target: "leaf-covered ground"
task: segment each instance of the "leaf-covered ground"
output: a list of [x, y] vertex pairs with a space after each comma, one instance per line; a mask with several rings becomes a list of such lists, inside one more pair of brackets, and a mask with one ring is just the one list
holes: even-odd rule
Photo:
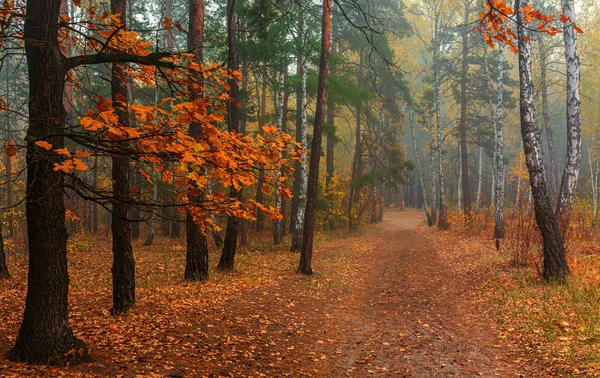
[[10, 265], [14, 278], [0, 284], [0, 376], [89, 376], [284, 377], [398, 376], [403, 377], [534, 376], [543, 370], [533, 358], [524, 353], [512, 334], [497, 326], [493, 316], [484, 311], [489, 302], [481, 301], [481, 284], [490, 273], [469, 270], [460, 254], [448, 256], [448, 243], [458, 245], [457, 237], [427, 229], [422, 223], [423, 213], [389, 211], [383, 223], [349, 237], [327, 236], [318, 238], [314, 259], [315, 277], [305, 277], [294, 274], [298, 255], [269, 247], [271, 236], [266, 234], [238, 256], [236, 273], [226, 275], [213, 274], [210, 281], [190, 284], [182, 280], [185, 248], [172, 240], [161, 239], [151, 248], [137, 247], [137, 305], [128, 315], [115, 318], [108, 315], [111, 302], [110, 276], [111, 254], [105, 237], [90, 241], [81, 237], [71, 244], [73, 250], [69, 255], [71, 279], [70, 299], [71, 325], [76, 335], [87, 342], [92, 362], [62, 368], [31, 366], [9, 362], [3, 357], [15, 341], [22, 312], [26, 288], [25, 259]]

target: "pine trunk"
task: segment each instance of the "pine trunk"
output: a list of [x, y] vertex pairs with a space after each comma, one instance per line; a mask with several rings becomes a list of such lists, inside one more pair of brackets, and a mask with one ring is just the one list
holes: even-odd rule
[[38, 364], [65, 364], [67, 353], [73, 350], [77, 352], [73, 358], [87, 355], [86, 345], [75, 337], [69, 325], [68, 312], [68, 294], [69, 280], [67, 264], [65, 213], [63, 194], [63, 173], [54, 170], [55, 154], [38, 147], [34, 142], [44, 140], [56, 148], [64, 147], [63, 131], [66, 119], [66, 113], [62, 100], [64, 89], [64, 80], [67, 73], [64, 56], [60, 51], [58, 43], [58, 27], [60, 0], [29, 0], [26, 5], [24, 39], [29, 81], [29, 125], [27, 133], [27, 157], [26, 214], [29, 245], [29, 255], [28, 286], [25, 309], [16, 343], [8, 355], [9, 360]]
[[321, 151], [322, 135], [325, 112], [327, 83], [329, 70], [330, 44], [331, 30], [331, 18], [332, 0], [323, 0], [322, 28], [322, 36], [316, 109], [313, 136], [311, 147], [310, 166], [308, 181], [306, 208], [303, 231], [303, 241], [299, 265], [297, 272], [301, 274], [312, 275], [312, 265], [313, 243], [315, 227], [320, 155]]
[[[188, 209], [186, 213], [186, 262], [184, 274], [184, 279], [192, 281], [205, 280], [209, 278], [209, 257], [208, 240], [206, 235], [194, 217], [193, 212]], [[205, 5], [205, 0], [189, 0], [188, 6], [189, 18], [189, 32], [187, 38], [187, 42], [188, 50], [194, 54], [194, 61], [199, 64], [203, 64], [203, 48]], [[188, 184], [188, 195], [190, 206], [198, 206], [202, 203], [203, 197], [191, 180]], [[189, 135], [196, 139], [202, 137], [202, 129], [200, 123], [191, 123], [189, 127]], [[203, 74], [197, 73], [194, 78], [196, 82], [192, 85], [197, 85], [199, 90], [203, 85]], [[196, 95], [197, 91], [192, 91], [195, 97], [201, 97], [202, 94]]]
[[[219, 271], [232, 271], [234, 268], [234, 261], [237, 248], [238, 237], [240, 226], [240, 219], [233, 216], [229, 216], [227, 224], [222, 252], [218, 265]], [[228, 68], [233, 71], [238, 71], [239, 67], [238, 60], [238, 54], [236, 38], [236, 23], [235, 0], [227, 0], [227, 25], [228, 47], [229, 54], [228, 59]], [[230, 132], [239, 133], [239, 117], [237, 105], [239, 98], [239, 91], [237, 79], [231, 78], [228, 82], [230, 89], [230, 96], [232, 101], [228, 107], [228, 127]], [[230, 190], [230, 198], [242, 201], [242, 191], [237, 191], [233, 186]]]

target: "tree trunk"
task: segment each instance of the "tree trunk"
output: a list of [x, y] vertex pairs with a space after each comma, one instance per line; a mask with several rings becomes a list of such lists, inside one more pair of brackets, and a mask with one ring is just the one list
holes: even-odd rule
[[591, 147], [588, 143], [587, 153], [588, 151], [588, 161], [590, 172], [590, 179], [592, 195], [593, 204], [592, 223], [594, 226], [597, 215], [598, 205], [598, 168], [600, 165], [596, 161], [596, 169], [594, 169], [594, 161], [591, 154]]
[[66, 113], [62, 101], [65, 77], [67, 73], [64, 55], [59, 51], [58, 38], [58, 27], [60, 0], [29, 0], [26, 5], [26, 15], [24, 37], [29, 79], [29, 127], [27, 133], [27, 158], [26, 212], [29, 246], [29, 263], [28, 286], [25, 309], [16, 343], [8, 355], [9, 360], [40, 364], [65, 364], [69, 352], [75, 350], [74, 358], [88, 354], [85, 344], [74, 336], [68, 322], [68, 294], [69, 280], [67, 264], [65, 213], [63, 194], [63, 173], [53, 170], [56, 154], [38, 147], [34, 142], [42, 140], [49, 142], [55, 149], [64, 147], [63, 131], [66, 119]]
[[[267, 73], [266, 68], [263, 68], [262, 73], [262, 87], [260, 100], [261, 102], [260, 111], [258, 121], [259, 132], [262, 136], [262, 127], [264, 126], [266, 119], [266, 108], [267, 86]], [[261, 164], [258, 172], [258, 176], [256, 188], [256, 202], [260, 204], [264, 204], [264, 199], [263, 186], [265, 178], [265, 172], [263, 167]], [[256, 220], [255, 227], [256, 231], [261, 232], [264, 226], [264, 215], [257, 207], [256, 214]]]
[[4, 247], [4, 242], [2, 232], [2, 225], [0, 221], [0, 279], [6, 279], [10, 278], [10, 274], [7, 265], [6, 261], [6, 257]]
[[[184, 274], [184, 279], [193, 281], [209, 279], [209, 253], [207, 236], [200, 227], [198, 223], [194, 218], [192, 210], [188, 209], [186, 212], [186, 262]], [[194, 61], [201, 65], [203, 61], [203, 40], [204, 34], [205, 0], [189, 0], [188, 4], [189, 20], [189, 31], [187, 37], [187, 49], [194, 54]], [[190, 206], [198, 206], [203, 200], [202, 195], [192, 181], [188, 181], [188, 195]], [[190, 124], [189, 131], [190, 136], [197, 139], [203, 135], [200, 123], [195, 122]], [[197, 73], [194, 77], [198, 90], [190, 92], [196, 97], [201, 97], [203, 94], [195, 95], [203, 85], [203, 74]]]
[[[234, 268], [234, 261], [237, 248], [237, 244], [240, 225], [239, 217], [229, 216], [227, 224], [222, 252], [218, 265], [218, 270], [223, 271], [232, 271]], [[228, 48], [229, 53], [228, 58], [228, 68], [233, 71], [239, 70], [237, 45], [236, 38], [236, 25], [235, 0], [227, 0], [227, 26]], [[237, 80], [234, 78], [227, 80], [230, 87], [230, 96], [232, 100], [228, 107], [228, 127], [230, 132], [239, 133], [239, 117], [237, 105], [239, 98], [239, 90]], [[230, 198], [235, 199], [242, 200], [242, 191], [237, 191], [233, 186], [230, 190]]]
[[[299, 19], [298, 31], [300, 44], [298, 53], [299, 65], [298, 65], [300, 77], [300, 92], [297, 111], [299, 112], [299, 132], [301, 148], [306, 151], [308, 147], [307, 136], [307, 116], [306, 112], [307, 104], [307, 75], [305, 51], [305, 42], [306, 22], [302, 8], [302, 4], [298, 3], [300, 8], [299, 13], [300, 21]], [[303, 236], [303, 224], [305, 221], [305, 205], [307, 198], [307, 187], [309, 178], [307, 166], [307, 157], [305, 154], [300, 168], [298, 198], [296, 217], [292, 218], [295, 223], [292, 236], [291, 251], [296, 252], [303, 250], [302, 242], [306, 240]], [[313, 150], [311, 148], [311, 163]]]
[[558, 178], [558, 172], [556, 155], [553, 138], [553, 131], [550, 122], [550, 118], [548, 102], [547, 66], [548, 64], [548, 54], [543, 39], [544, 33], [540, 33], [537, 37], [540, 57], [541, 94], [542, 106], [542, 120], [547, 142], [549, 159], [549, 185], [550, 195], [552, 203], [557, 202]]
[[479, 154], [478, 161], [478, 182], [476, 200], [476, 206], [479, 210], [481, 207], [482, 201], [483, 179], [483, 172], [484, 154], [484, 150], [482, 146], [479, 147], [478, 156]]
[[[8, 236], [9, 238], [14, 236], [14, 229], [12, 211], [12, 193], [13, 189], [12, 174], [12, 158], [9, 154], [5, 153], [4, 159], [5, 167], [6, 200], [6, 206], [8, 210], [6, 217], [6, 221], [8, 225]], [[5, 103], [8, 108], [10, 105], [10, 58], [11, 57], [7, 56], [2, 60], [5, 65], [4, 69], [6, 72], [6, 92]], [[5, 119], [6, 119], [5, 140], [5, 152], [8, 146], [13, 143], [11, 125], [10, 112], [7, 112]]]
[[[460, 132], [460, 159], [461, 169], [462, 201], [465, 224], [468, 228], [471, 224], [471, 197], [469, 175], [467, 136], [467, 86], [468, 60], [469, 48], [468, 44], [470, 28], [466, 29], [462, 36], [462, 59], [461, 92], [460, 99], [461, 103], [460, 124], [459, 128]], [[464, 10], [464, 24], [467, 25], [470, 11], [470, 0], [464, 0], [465, 9]]]
[[[123, 154], [115, 154], [112, 158], [112, 169], [113, 197], [111, 219], [113, 262], [112, 268], [113, 298], [113, 306], [111, 310], [111, 315], [119, 315], [128, 311], [135, 304], [135, 263], [131, 241], [131, 231], [129, 218], [131, 189], [130, 184], [130, 168], [129, 159]], [[129, 127], [129, 115], [127, 109], [127, 83], [126, 64], [112, 63], [111, 90], [113, 105], [120, 125]], [[126, 21], [126, 0], [111, 0], [111, 13], [120, 17], [123, 28], [127, 28]]]
[[[284, 93], [285, 77], [284, 73], [282, 71], [279, 75], [279, 90], [277, 100], [277, 119], [276, 123], [279, 136], [282, 134], [283, 114]], [[279, 167], [276, 173], [275, 198], [276, 197], [275, 207], [281, 214], [282, 204], [282, 198], [280, 194], [281, 184], [279, 180], [281, 177], [281, 168]], [[274, 244], [278, 246], [281, 242], [283, 237], [282, 233], [283, 223], [281, 219], [275, 219], [273, 223], [274, 233]]]
[[565, 47], [566, 71], [567, 75], [566, 90], [567, 130], [567, 153], [556, 211], [560, 229], [563, 235], [567, 232], [570, 221], [572, 207], [576, 193], [581, 157], [581, 118], [580, 87], [580, 61], [577, 50], [577, 32], [574, 27], [575, 17], [573, 0], [563, 0], [563, 15], [570, 19], [564, 25], [563, 32]]
[[[92, 229], [93, 233], [97, 233], [99, 228], [98, 203], [94, 202], [93, 204], [92, 211]], [[99, 160], [99, 156], [95, 156], [94, 163], [93, 180], [94, 185], [96, 185], [98, 181]]]
[[428, 205], [426, 189], [424, 184], [423, 175], [421, 168], [419, 157], [419, 152], [417, 146], [414, 129], [414, 122], [412, 109], [408, 108], [408, 114], [411, 134], [413, 147], [415, 155], [415, 161], [419, 178], [420, 185], [422, 189], [423, 201], [424, 205], [423, 205], [429, 228], [433, 226], [432, 218], [429, 209]]
[[[282, 127], [281, 129], [283, 133], [288, 133], [287, 126], [288, 114], [289, 104], [289, 100], [290, 90], [284, 89], [283, 107], [282, 122]], [[283, 238], [286, 234], [287, 226], [286, 228], [287, 219], [288, 219], [286, 210], [287, 204], [287, 200], [282, 198], [281, 211], [282, 218], [281, 223], [281, 235]], [[287, 148], [283, 153], [282, 157], [285, 159], [288, 159], [288, 153]], [[286, 68], [284, 75], [284, 82], [287, 82], [288, 78], [288, 72]]]
[[432, 199], [431, 212], [432, 223], [435, 224], [437, 223], [436, 198], [436, 178], [435, 155], [435, 150], [436, 152], [435, 143], [435, 134], [433, 121], [430, 117], [429, 122], [429, 129], [430, 139], [429, 143], [430, 153], [430, 170]]
[[[434, 42], [434, 82], [435, 104], [437, 138], [438, 169], [439, 181], [439, 212], [438, 227], [443, 230], [449, 229], [449, 225], [447, 215], [445, 193], [445, 187], [443, 171], [443, 147], [442, 124], [440, 83], [439, 76], [439, 54], [438, 37], [436, 34]], [[438, 21], [436, 18], [436, 32], [438, 29]]]
[[[326, 121], [328, 126], [326, 150], [326, 186], [328, 194], [328, 198], [327, 198], [330, 208], [328, 213], [328, 217], [325, 228], [329, 230], [334, 230], [335, 227], [333, 215], [333, 196], [331, 192], [332, 179], [335, 172], [335, 141], [336, 137], [335, 118], [335, 103], [330, 95], [327, 104], [327, 112]], [[331, 54], [333, 55], [337, 54], [337, 19], [334, 9], [332, 16], [332, 37]], [[330, 76], [336, 76], [337, 72], [335, 63], [330, 65]]]
[[322, 42], [320, 58], [318, 87], [316, 109], [313, 136], [311, 147], [310, 166], [308, 181], [306, 208], [306, 213], [304, 221], [302, 250], [299, 265], [297, 272], [301, 274], [312, 275], [312, 265], [313, 241], [315, 228], [319, 166], [326, 99], [327, 84], [329, 69], [330, 43], [331, 31], [331, 16], [332, 0], [323, 0], [322, 28]]
[[[541, 143], [538, 137], [538, 131], [534, 118], [535, 111], [533, 97], [532, 66], [528, 31], [523, 24], [523, 16], [521, 11], [517, 11], [517, 29], [518, 33], [520, 89], [520, 107], [521, 131], [527, 167], [529, 172], [531, 191], [533, 196], [536, 221], [541, 232], [543, 240], [543, 275], [546, 280], [556, 280], [563, 281], [570, 272], [566, 260], [563, 239], [558, 227], [551, 205], [546, 180], [544, 165], [542, 159]], [[520, 10], [527, 2], [521, 3], [521, 0], [516, 0], [514, 10]]]
[[503, 76], [504, 56], [503, 52], [504, 48], [504, 44], [499, 44], [498, 67], [497, 90], [497, 103], [495, 120], [494, 125], [495, 133], [495, 167], [494, 165], [495, 186], [494, 190], [495, 194], [495, 218], [494, 239], [501, 239], [505, 236], [504, 213], [504, 187], [505, 177], [504, 173], [503, 128]]
[[[348, 217], [348, 227], [349, 231], [355, 230], [358, 225], [358, 215], [353, 212], [353, 206], [359, 204], [360, 194], [360, 188], [355, 185], [357, 179], [361, 176], [362, 172], [361, 124], [362, 112], [360, 100], [356, 105], [355, 122], [355, 149], [351, 175], [351, 184], [349, 198], [347, 219]], [[357, 79], [357, 88], [361, 88], [362, 83], [363, 65], [363, 55], [362, 50], [359, 54], [359, 65]]]

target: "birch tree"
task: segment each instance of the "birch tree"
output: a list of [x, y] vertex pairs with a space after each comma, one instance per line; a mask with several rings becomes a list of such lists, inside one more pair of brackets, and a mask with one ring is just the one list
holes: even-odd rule
[[[307, 72], [305, 50], [305, 43], [306, 23], [302, 7], [302, 3], [298, 1], [299, 11], [299, 20], [298, 31], [299, 45], [298, 58], [299, 62], [298, 66], [300, 79], [299, 101], [296, 103], [301, 106], [299, 110], [300, 114], [299, 118], [300, 124], [300, 142], [302, 150], [307, 150], [307, 116], [306, 112], [307, 102]], [[295, 219], [291, 219], [295, 224], [292, 235], [291, 252], [300, 252], [302, 248], [303, 236], [303, 225], [305, 214], [305, 207], [307, 192], [308, 178], [307, 161], [306, 156], [303, 156], [303, 161], [300, 167], [300, 185], [298, 195], [298, 206]]]
[[[279, 78], [278, 82], [279, 84], [277, 102], [277, 117], [276, 126], [280, 137], [282, 133], [283, 112], [285, 76], [283, 71], [279, 73]], [[275, 195], [276, 199], [275, 206], [281, 213], [282, 205], [282, 198], [280, 193], [281, 185], [280, 179], [281, 177], [281, 168], [279, 168], [276, 173], [276, 180]], [[282, 230], [284, 226], [283, 227], [281, 219], [276, 219], [273, 225], [274, 231], [274, 244], [279, 245], [283, 236]]]
[[566, 85], [567, 140], [567, 152], [556, 211], [561, 231], [564, 235], [568, 228], [579, 175], [581, 155], [581, 116], [580, 91], [580, 62], [577, 50], [577, 31], [575, 27], [575, 14], [573, 0], [563, 0], [563, 32], [565, 48], [566, 72], [567, 76]]
[[530, 180], [531, 190], [534, 202], [534, 209], [537, 223], [543, 237], [543, 275], [546, 280], [556, 280], [563, 281], [570, 272], [567, 264], [563, 239], [553, 212], [548, 191], [544, 166], [542, 158], [542, 149], [538, 129], [534, 118], [535, 108], [533, 96], [532, 68], [529, 31], [523, 22], [523, 13], [520, 8], [527, 5], [527, 1], [516, 0], [514, 8], [517, 14], [518, 57], [519, 63], [520, 95], [520, 108], [521, 130], [524, 151]]
[[429, 228], [434, 225], [431, 214], [429, 210], [426, 187], [424, 183], [423, 174], [420, 163], [419, 155], [419, 151], [417, 147], [414, 128], [414, 120], [412, 108], [408, 108], [407, 112], [408, 114], [408, 119], [410, 127], [413, 148], [415, 155], [415, 161], [420, 184], [422, 189], [423, 201], [423, 205]]
[[494, 181], [495, 217], [494, 238], [499, 239], [504, 238], [505, 233], [504, 216], [504, 184], [505, 180], [504, 167], [504, 152], [503, 129], [503, 77], [504, 55], [504, 44], [499, 44], [498, 62], [497, 95], [496, 113], [494, 119], [494, 132], [495, 140], [494, 147], [495, 155], [494, 168]]

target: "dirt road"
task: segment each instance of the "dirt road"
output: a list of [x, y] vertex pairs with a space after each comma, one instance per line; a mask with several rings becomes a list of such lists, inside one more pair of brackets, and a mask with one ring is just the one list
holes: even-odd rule
[[[181, 277], [184, 260], [183, 247], [169, 243], [151, 250], [140, 247], [136, 252], [139, 285], [137, 306], [124, 317], [110, 317], [110, 248], [100, 248], [93, 254], [86, 252], [71, 255], [71, 323], [77, 335], [87, 341], [92, 362], [61, 368], [32, 367], [11, 363], [0, 356], [0, 376], [89, 376], [252, 377], [448, 377], [532, 377], [537, 369], [494, 330], [494, 320], [484, 316], [474, 300], [478, 296], [477, 281], [455, 271], [435, 245], [435, 231], [424, 227], [422, 213], [414, 211], [389, 211], [382, 223], [350, 236], [319, 235], [313, 261], [314, 277], [303, 277], [294, 272], [298, 256], [283, 249], [278, 252], [269, 249], [271, 236], [265, 234], [264, 243], [239, 255], [236, 272], [230, 275], [213, 274], [210, 281], [199, 283], [185, 283]], [[0, 324], [0, 354], [6, 353], [14, 341], [21, 315], [26, 278], [23, 264], [10, 282], [3, 283], [6, 296], [0, 298], [0, 307], [6, 320]]]

